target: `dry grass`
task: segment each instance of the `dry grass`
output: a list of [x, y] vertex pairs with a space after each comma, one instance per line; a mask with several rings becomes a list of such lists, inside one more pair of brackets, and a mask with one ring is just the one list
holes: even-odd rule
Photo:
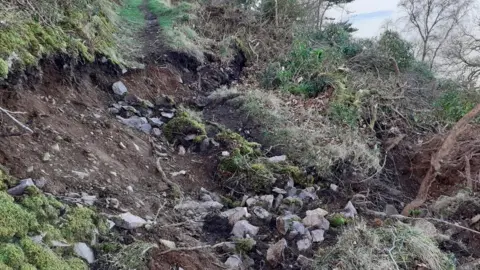
[[404, 223], [399, 222], [393, 225], [377, 228], [368, 228], [365, 223], [361, 223], [347, 229], [343, 233], [339, 238], [336, 245], [322, 252], [320, 257], [316, 261], [315, 266], [317, 270], [330, 269], [355, 269], [362, 270], [415, 269], [416, 264], [424, 263], [432, 270], [438, 270], [455, 269], [452, 260], [438, 248], [435, 242], [423, 233]]
[[[325, 117], [318, 112], [306, 109], [300, 106], [294, 106], [288, 102], [289, 98], [277, 92], [268, 92], [256, 90], [245, 91], [240, 95], [237, 89], [220, 89], [210, 95], [210, 100], [216, 101], [221, 100], [234, 107], [247, 119], [261, 126], [262, 137], [259, 142], [268, 147], [272, 147], [286, 154], [291, 159], [305, 166], [316, 166], [319, 173], [325, 176], [329, 174], [333, 166], [345, 162], [350, 163], [360, 174], [380, 170], [379, 152], [369, 147], [364, 135], [353, 129], [335, 125]], [[227, 100], [229, 96], [233, 98]]]

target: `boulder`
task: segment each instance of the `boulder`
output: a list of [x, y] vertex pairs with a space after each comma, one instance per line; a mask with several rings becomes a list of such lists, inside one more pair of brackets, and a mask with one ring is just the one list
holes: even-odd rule
[[276, 243], [268, 248], [266, 257], [267, 261], [270, 265], [274, 267], [276, 266], [283, 261], [284, 257], [284, 251], [287, 246], [287, 241], [284, 239], [282, 239]]

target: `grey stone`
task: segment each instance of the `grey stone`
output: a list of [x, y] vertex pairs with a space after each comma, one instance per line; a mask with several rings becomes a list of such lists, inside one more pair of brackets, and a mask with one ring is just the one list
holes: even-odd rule
[[130, 116], [134, 115], [140, 115], [140, 113], [135, 107], [128, 105], [123, 105], [125, 106], [121, 106], [121, 111], [126, 112], [121, 114], [123, 115]]
[[13, 196], [17, 196], [22, 195], [29, 186], [36, 186], [31, 178], [27, 178], [29, 179], [24, 179], [20, 181], [20, 183], [16, 186], [7, 190], [7, 193]]
[[107, 219], [107, 223], [108, 223], [109, 230], [113, 228], [115, 226], [115, 222], [114, 222], [111, 220]]
[[191, 141], [194, 140], [197, 136], [196, 134], [190, 134], [186, 136], [183, 138], [187, 141]]
[[92, 195], [89, 195], [85, 193], [82, 193], [82, 197], [81, 198], [82, 202], [86, 205], [93, 206], [96, 200], [97, 200], [96, 196]]
[[175, 206], [174, 209], [182, 211], [186, 211], [191, 210], [198, 212], [206, 212], [214, 210], [219, 210], [224, 207], [221, 203], [214, 201], [203, 202], [191, 201], [186, 201], [182, 203]]
[[385, 208], [385, 212], [387, 216], [397, 215], [399, 214], [397, 210], [394, 205], [388, 204], [387, 204]]
[[118, 209], [120, 205], [120, 203], [118, 199], [114, 198], [107, 198], [106, 200], [107, 208], [109, 208]]
[[135, 116], [133, 116], [129, 118], [122, 118], [121, 116], [117, 116], [117, 119], [122, 123], [132, 128], [145, 132], [145, 133], [149, 134], [152, 128], [152, 127], [148, 122], [147, 118], [143, 117]]
[[155, 117], [156, 118], [150, 118], [148, 119], [150, 124], [154, 127], [155, 127], [159, 128], [163, 126], [164, 122], [159, 118]]
[[51, 242], [50, 240], [50, 244], [54, 247], [69, 247], [72, 245], [65, 242], [61, 241], [52, 240]]
[[230, 209], [221, 213], [220, 212], [220, 216], [227, 218], [228, 218], [230, 224], [233, 225], [237, 223], [240, 220], [245, 217], [246, 218], [250, 217], [250, 215], [246, 207], [235, 207], [237, 208]]
[[176, 246], [175, 242], [164, 239], [160, 239], [159, 242], [166, 247], [170, 249], [175, 249], [176, 247]]
[[273, 207], [273, 210], [279, 209], [278, 208], [281, 204], [283, 200], [283, 195], [281, 194], [279, 194], [275, 199]]
[[242, 267], [242, 262], [241, 258], [237, 255], [233, 255], [229, 257], [224, 264], [225, 264], [225, 266], [232, 270], [240, 270]]
[[311, 267], [314, 261], [315, 260], [310, 259], [303, 255], [299, 255], [296, 260], [299, 265], [305, 268]]
[[254, 226], [250, 224], [247, 220], [239, 220], [241, 221], [237, 221], [233, 227], [231, 234], [232, 234], [236, 237], [240, 238], [244, 238], [248, 236], [254, 236], [258, 233], [259, 229], [259, 227]]
[[161, 116], [169, 119], [171, 119], [176, 115], [172, 112], [161, 112]]
[[309, 228], [316, 228], [326, 230], [330, 229], [329, 228], [330, 223], [329, 222], [326, 218], [318, 214], [311, 214], [313, 215], [306, 216], [302, 221], [305, 226]]
[[252, 209], [253, 212], [258, 218], [263, 219], [268, 219], [271, 215], [268, 211], [263, 208], [259, 206], [254, 206]]
[[277, 163], [281, 162], [286, 161], [287, 157], [286, 155], [282, 155], [280, 156], [276, 156], [268, 158], [268, 161], [272, 163]]
[[152, 130], [152, 126], [149, 124], [142, 124], [139, 128], [139, 130], [145, 133], [146, 134], [150, 134]]
[[60, 147], [58, 143], [57, 143], [51, 146], [51, 148], [52, 150], [56, 152], [60, 152]]
[[227, 151], [222, 151], [221, 155], [224, 157], [229, 157], [230, 155], [231, 154]]
[[311, 210], [307, 210], [306, 212], [306, 216], [315, 215], [319, 215], [323, 217], [325, 217], [328, 213], [329, 212], [321, 208], [316, 208], [318, 209]]
[[116, 114], [115, 115], [120, 113], [120, 109], [112, 107], [111, 107], [107, 109], [108, 112], [112, 114]]
[[143, 218], [139, 217], [128, 212], [127, 212], [114, 217], [114, 220], [113, 220], [118, 227], [129, 230], [134, 229], [141, 227], [147, 223]]
[[274, 187], [272, 191], [278, 194], [285, 194], [288, 192], [283, 189], [281, 189], [277, 187]]
[[284, 239], [282, 239], [276, 243], [268, 248], [266, 256], [266, 259], [269, 264], [274, 267], [276, 266], [284, 260], [284, 251], [287, 246], [287, 241]]
[[79, 243], [75, 243], [74, 246], [74, 253], [78, 256], [83, 259], [90, 264], [92, 264], [95, 260], [94, 254], [92, 250], [87, 244], [81, 242]]
[[112, 89], [115, 94], [118, 95], [122, 96], [126, 94], [128, 91], [127, 87], [121, 81], [117, 81], [112, 85]]
[[353, 218], [357, 215], [357, 211], [353, 205], [351, 201], [349, 201], [345, 207], [342, 213], [345, 217], [349, 218]]
[[480, 221], [480, 214], [479, 214], [475, 216], [471, 219], [470, 225], [473, 225]]
[[337, 186], [339, 185], [334, 184], [330, 184], [330, 189], [335, 192], [337, 192], [339, 187]]
[[186, 154], [186, 150], [184, 146], [180, 145], [178, 148], [178, 153], [180, 156], [184, 156]]
[[51, 154], [47, 152], [45, 153], [44, 154], [42, 158], [42, 161], [47, 162], [51, 160]]
[[89, 176], [89, 173], [87, 172], [76, 171], [72, 170], [72, 173], [76, 175], [80, 180], [82, 180]]
[[312, 240], [314, 243], [318, 243], [323, 241], [324, 239], [324, 233], [325, 231], [321, 229], [317, 229], [319, 230], [315, 230], [311, 231]]
[[302, 223], [297, 221], [293, 221], [290, 227], [290, 231], [288, 234], [288, 238], [291, 240], [297, 237], [297, 236], [306, 234], [308, 231]]
[[212, 198], [209, 194], [202, 194], [200, 198], [201, 200], [205, 202], [214, 200]]
[[276, 222], [276, 227], [280, 234], [284, 235], [289, 231], [291, 224], [295, 221], [301, 220], [297, 215], [289, 214], [286, 215], [277, 217]]
[[158, 128], [153, 128], [152, 131], [152, 135], [156, 137], [160, 137], [162, 135], [162, 131]]
[[318, 196], [316, 195], [315, 188], [313, 187], [309, 187], [304, 189], [303, 189], [298, 196], [303, 200], [307, 199], [316, 200], [318, 199]]
[[310, 239], [306, 238], [302, 239], [297, 241], [297, 247], [300, 252], [305, 251], [311, 248], [312, 244], [312, 241]]
[[38, 179], [33, 180], [34, 184], [38, 187], [37, 188], [41, 189], [42, 188], [47, 184], [47, 180], [43, 177], [41, 177]]

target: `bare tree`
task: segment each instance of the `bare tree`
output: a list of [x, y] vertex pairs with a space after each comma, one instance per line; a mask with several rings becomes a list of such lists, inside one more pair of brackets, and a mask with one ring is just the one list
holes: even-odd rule
[[399, 6], [406, 14], [409, 26], [413, 28], [420, 39], [419, 54], [419, 59], [428, 64], [431, 70], [440, 51], [443, 47], [450, 39], [454, 30], [458, 27], [468, 12], [469, 7], [473, 5], [473, 0], [401, 0]]
[[462, 27], [460, 31], [454, 37], [445, 51], [445, 55], [448, 60], [447, 62], [450, 67], [453, 66], [458, 74], [464, 82], [473, 87], [478, 85], [478, 81], [480, 77], [480, 19], [476, 25], [471, 25], [468, 27]]

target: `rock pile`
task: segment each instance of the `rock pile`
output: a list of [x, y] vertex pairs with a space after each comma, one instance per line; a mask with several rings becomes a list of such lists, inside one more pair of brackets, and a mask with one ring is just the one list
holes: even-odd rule
[[134, 129], [136, 129], [147, 134], [151, 134], [156, 137], [158, 137], [162, 135], [161, 127], [167, 122], [175, 116], [176, 112], [175, 104], [171, 98], [164, 96], [156, 100], [155, 104], [148, 100], [143, 99], [133, 94], [129, 94], [126, 86], [121, 81], [117, 81], [112, 87], [113, 92], [118, 100], [118, 102], [112, 104], [108, 111], [116, 116], [120, 122]]

